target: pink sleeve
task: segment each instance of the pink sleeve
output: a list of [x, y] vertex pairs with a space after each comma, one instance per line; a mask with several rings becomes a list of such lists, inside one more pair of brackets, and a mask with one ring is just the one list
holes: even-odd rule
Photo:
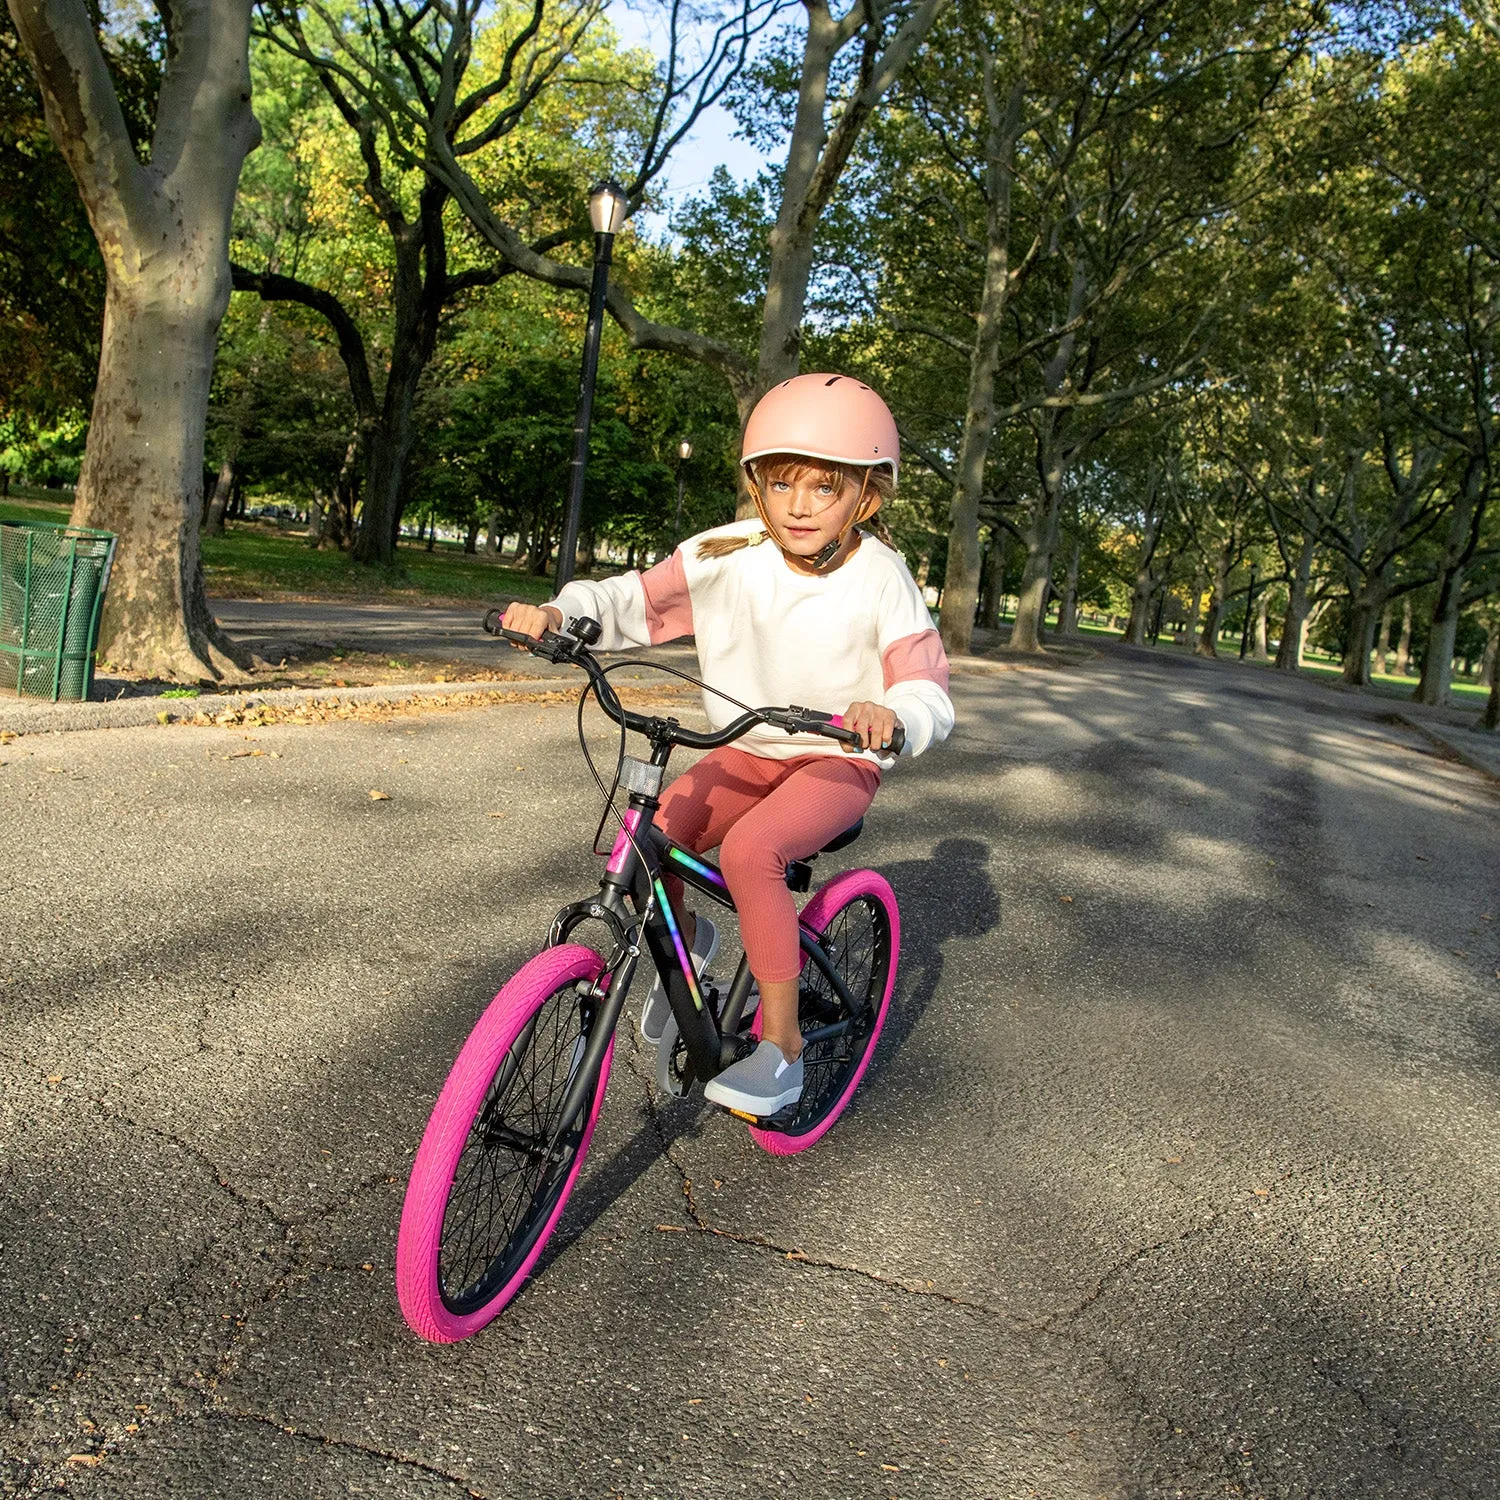
[[938, 631], [930, 629], [903, 637], [891, 643], [882, 654], [884, 686], [887, 691], [897, 682], [915, 679], [925, 679], [934, 682], [946, 692], [949, 685], [949, 666]]
[[674, 550], [668, 558], [652, 567], [640, 575], [645, 601], [646, 620], [651, 644], [657, 644], [694, 633], [694, 621], [681, 548]]

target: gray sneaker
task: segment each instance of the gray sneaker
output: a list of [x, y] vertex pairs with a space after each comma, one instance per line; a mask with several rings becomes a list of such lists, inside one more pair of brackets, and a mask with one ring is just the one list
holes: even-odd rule
[[[640, 1028], [643, 1039], [650, 1045], [659, 1046], [672, 1012], [664, 984], [658, 974], [649, 994], [641, 1015]], [[719, 945], [719, 936], [713, 921], [699, 914], [691, 952], [695, 972], [701, 976], [707, 964], [717, 952]]]
[[753, 1053], [737, 1062], [708, 1082], [703, 1090], [706, 1099], [725, 1108], [760, 1118], [768, 1117], [799, 1099], [803, 1089], [804, 1069], [801, 1057], [789, 1064], [777, 1045], [762, 1040]]

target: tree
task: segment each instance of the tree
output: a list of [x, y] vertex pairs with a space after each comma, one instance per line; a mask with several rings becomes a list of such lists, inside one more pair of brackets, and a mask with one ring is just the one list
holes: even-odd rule
[[[952, 0], [914, 0], [885, 10], [869, 0], [854, 0], [843, 16], [835, 16], [827, 0], [801, 0], [806, 22], [799, 44], [788, 39], [753, 75], [743, 98], [754, 129], [787, 139], [787, 155], [772, 192], [775, 204], [758, 325], [758, 349], [753, 357], [740, 345], [694, 328], [655, 321], [643, 312], [623, 279], [612, 281], [607, 308], [635, 348], [662, 350], [707, 364], [728, 380], [743, 424], [758, 398], [773, 385], [797, 372], [820, 225], [863, 129], [912, 60], [934, 22]], [[783, 0], [743, 0], [719, 26], [700, 66], [679, 76], [677, 36], [681, 5], [673, 3], [665, 82], [652, 126], [626, 187], [633, 213], [654, 177], [700, 110], [724, 95], [745, 68], [750, 42], [783, 8]], [[462, 161], [463, 151], [440, 141], [426, 169], [447, 188], [505, 264], [550, 285], [584, 291], [590, 284], [589, 268], [561, 263], [528, 243], [489, 200]], [[672, 114], [680, 98], [693, 99], [681, 121]]]
[[[967, 401], [942, 434], [913, 449], [952, 485], [951, 528], [941, 627], [950, 651], [966, 651], [978, 597], [981, 514], [1009, 493], [1015, 533], [1027, 548], [1012, 645], [1037, 650], [1069, 471], [1143, 397], [1181, 381], [1196, 358], [1215, 295], [1211, 248], [1235, 201], [1249, 191], [1239, 167], [1249, 133], [1303, 42], [1312, 17], [1254, 5], [1180, 7], [1154, 0], [1116, 12], [1081, 6], [1018, 17], [963, 5], [945, 20], [878, 135], [887, 222], [895, 230], [883, 302], [894, 326], [944, 353], [963, 353]], [[1031, 475], [992, 479], [996, 439]], [[968, 251], [952, 272], [954, 240]]]
[[138, 157], [103, 49], [83, 0], [6, 0], [43, 98], [49, 130], [77, 185], [105, 263], [106, 287], [101, 357], [88, 440], [73, 516], [75, 524], [113, 530], [121, 539], [101, 633], [101, 652], [123, 665], [164, 678], [232, 675], [243, 659], [213, 623], [204, 596], [197, 537], [202, 506], [204, 434], [216, 333], [231, 291], [227, 250], [234, 193], [243, 161], [260, 137], [251, 107], [248, 65], [249, 0], [179, 0], [165, 7], [168, 46], [147, 160]]

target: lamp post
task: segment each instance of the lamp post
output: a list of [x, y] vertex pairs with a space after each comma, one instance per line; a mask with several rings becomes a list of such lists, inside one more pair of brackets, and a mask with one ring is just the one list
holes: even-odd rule
[[573, 578], [581, 512], [596, 375], [609, 268], [614, 236], [623, 225], [629, 208], [624, 188], [611, 179], [596, 183], [589, 194], [589, 213], [594, 232], [593, 272], [588, 313], [569, 492], [555, 582], [557, 591]]
[[684, 439], [679, 443], [678, 450], [679, 461], [678, 466], [676, 504], [673, 533], [673, 548], [679, 543], [681, 535], [681, 521], [685, 482], [685, 463], [692, 457], [693, 449], [690, 440]]

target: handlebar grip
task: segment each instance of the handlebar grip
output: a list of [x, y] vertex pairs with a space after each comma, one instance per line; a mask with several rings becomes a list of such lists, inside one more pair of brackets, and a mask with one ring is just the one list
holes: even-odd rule
[[[857, 743], [859, 738], [855, 732], [843, 730], [843, 715], [827, 714], [812, 710], [806, 710], [807, 717], [826, 723], [831, 728], [842, 732], [835, 734], [829, 734], [829, 738], [836, 738], [848, 743]], [[905, 728], [897, 722], [888, 746], [888, 753], [894, 756], [900, 755], [905, 743]]]
[[491, 609], [484, 615], [483, 628], [486, 633], [532, 650], [542, 645], [553, 633], [547, 632], [540, 638], [506, 628], [500, 623], [503, 618], [503, 612], [498, 609]]

